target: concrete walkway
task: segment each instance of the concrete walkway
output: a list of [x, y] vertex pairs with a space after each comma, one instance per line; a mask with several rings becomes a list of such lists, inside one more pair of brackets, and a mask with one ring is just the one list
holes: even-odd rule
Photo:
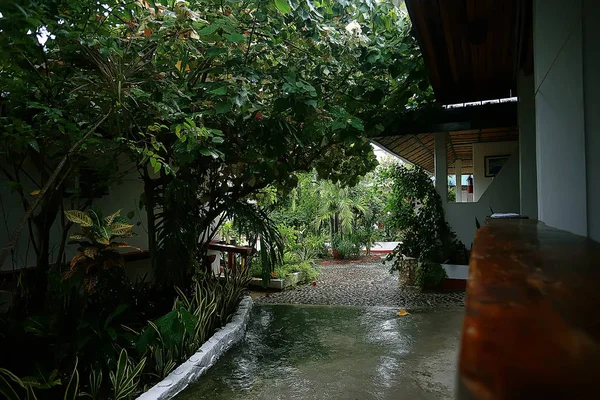
[[398, 284], [397, 274], [389, 274], [389, 264], [385, 265], [381, 262], [370, 262], [344, 265], [327, 265], [321, 267], [322, 273], [314, 285], [301, 285], [294, 289], [273, 293], [253, 292], [252, 296], [257, 303], [268, 304], [305, 304], [328, 305], [367, 306], [381, 306], [400, 307], [409, 309], [454, 306], [464, 307], [465, 292], [443, 293], [422, 293], [414, 289], [401, 287]]
[[353, 307], [285, 305], [255, 305], [245, 339], [222, 358], [201, 380], [177, 397], [177, 400], [431, 400], [449, 400], [453, 398], [456, 375], [456, 363], [463, 309], [440, 307], [415, 312], [403, 317], [396, 316], [396, 308], [382, 307]]

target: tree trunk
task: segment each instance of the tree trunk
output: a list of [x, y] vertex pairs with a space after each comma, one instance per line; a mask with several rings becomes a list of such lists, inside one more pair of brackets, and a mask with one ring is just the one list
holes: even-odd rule
[[45, 199], [48, 192], [56, 188], [56, 183], [69, 158], [75, 153], [87, 138], [92, 135], [101, 124], [107, 119], [110, 114], [111, 110], [105, 115], [77, 142], [73, 145], [61, 160], [39, 193], [34, 201], [21, 219], [15, 230], [10, 236], [6, 246], [0, 249], [0, 268], [4, 263], [6, 258], [11, 252], [24, 228], [36, 209]]

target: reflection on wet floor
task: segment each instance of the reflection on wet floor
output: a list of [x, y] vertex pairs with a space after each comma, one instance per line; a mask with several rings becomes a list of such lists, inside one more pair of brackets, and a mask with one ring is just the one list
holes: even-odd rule
[[463, 309], [442, 308], [419, 312], [403, 317], [396, 316], [397, 309], [382, 307], [354, 308], [350, 307], [262, 305], [255, 306], [245, 339], [231, 350], [197, 383], [178, 396], [178, 400], [205, 399], [237, 399], [241, 400], [306, 399], [451, 399], [453, 393], [457, 354]]

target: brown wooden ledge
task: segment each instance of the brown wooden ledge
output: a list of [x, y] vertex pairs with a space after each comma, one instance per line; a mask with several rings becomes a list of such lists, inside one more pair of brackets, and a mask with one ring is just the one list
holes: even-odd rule
[[583, 237], [552, 228], [534, 220], [494, 220], [477, 231], [471, 257], [459, 366], [458, 399], [586, 399], [599, 398], [600, 372], [600, 244]]

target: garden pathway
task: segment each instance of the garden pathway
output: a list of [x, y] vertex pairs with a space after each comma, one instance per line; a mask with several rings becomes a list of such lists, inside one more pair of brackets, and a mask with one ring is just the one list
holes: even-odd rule
[[397, 274], [389, 274], [389, 265], [376, 261], [360, 263], [321, 266], [322, 273], [314, 286], [311, 284], [299, 286], [295, 289], [267, 294], [263, 292], [253, 292], [252, 296], [258, 304], [303, 304], [326, 305], [366, 306], [383, 306], [400, 307], [409, 309], [451, 306], [464, 306], [465, 292], [439, 293], [423, 293], [411, 288], [400, 287], [398, 283]]

